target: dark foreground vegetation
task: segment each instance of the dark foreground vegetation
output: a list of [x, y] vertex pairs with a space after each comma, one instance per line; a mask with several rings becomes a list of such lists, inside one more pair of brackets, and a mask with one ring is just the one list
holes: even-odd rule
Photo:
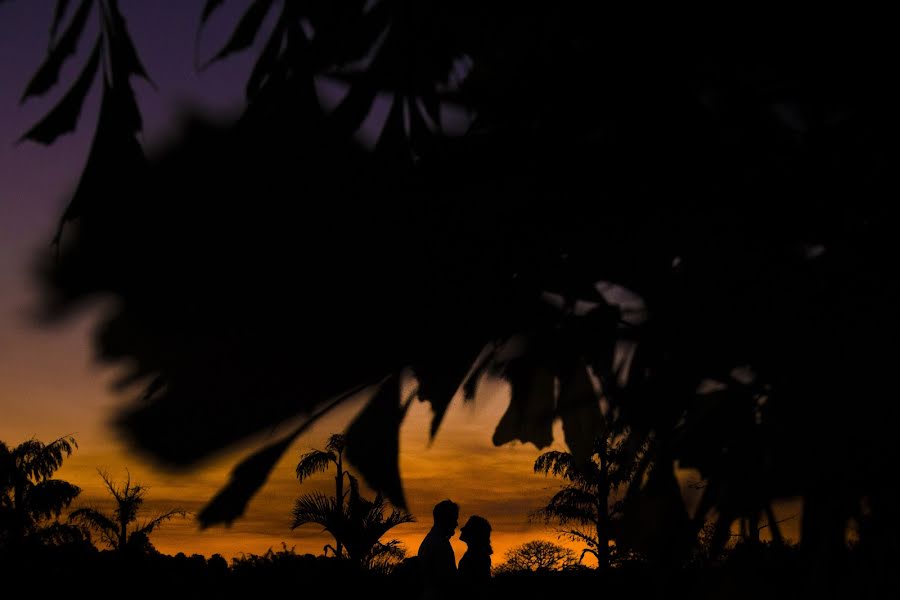
[[[367, 598], [418, 599], [420, 592], [413, 561], [377, 572], [360, 570], [344, 559], [296, 553], [293, 549], [270, 550], [264, 555], [245, 555], [228, 562], [221, 556], [147, 554], [126, 556], [112, 551], [98, 551], [86, 543], [65, 546], [37, 547], [25, 552], [0, 555], [0, 574], [5, 582], [17, 580], [28, 586], [37, 586], [45, 593], [56, 591], [95, 593], [99, 591], [144, 595], [196, 593], [209, 597], [259, 597], [291, 590], [300, 597]], [[560, 570], [503, 572], [495, 575], [486, 591], [489, 598], [560, 598], [593, 597], [620, 598], [803, 598], [809, 582], [804, 581], [803, 556], [797, 546], [741, 543], [721, 560], [687, 565], [679, 569], [663, 569], [642, 561], [625, 562], [603, 572], [581, 566]], [[859, 598], [890, 597], [896, 583], [871, 579], [871, 559], [861, 547], [849, 548], [826, 585], [832, 597]], [[469, 597], [464, 590], [451, 596]]]

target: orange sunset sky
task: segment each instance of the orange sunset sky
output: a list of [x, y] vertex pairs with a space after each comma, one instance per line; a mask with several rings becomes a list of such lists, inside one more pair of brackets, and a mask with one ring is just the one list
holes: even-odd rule
[[[147, 516], [175, 506], [195, 512], [227, 481], [230, 468], [250, 450], [241, 447], [193, 472], [175, 474], [161, 471], [131, 452], [107, 425], [115, 408], [129, 396], [112, 388], [116, 368], [92, 361], [91, 337], [97, 306], [89, 307], [55, 328], [37, 328], [31, 315], [38, 305], [39, 292], [29, 273], [36, 250], [49, 244], [62, 208], [81, 170], [96, 119], [97, 92], [88, 96], [79, 129], [47, 148], [28, 143], [13, 146], [13, 142], [52, 105], [57, 96], [41, 98], [19, 107], [19, 95], [45, 52], [53, 2], [0, 3], [0, 251], [0, 439], [12, 446], [33, 436], [45, 442], [73, 433], [80, 447], [57, 474], [84, 489], [75, 506], [110, 507], [97, 468], [103, 469], [119, 482], [129, 470], [133, 480], [149, 486]], [[412, 555], [431, 524], [431, 507], [448, 496], [461, 505], [461, 524], [473, 513], [487, 518], [493, 525], [494, 564], [500, 564], [506, 549], [534, 538], [557, 540], [552, 527], [528, 522], [527, 514], [548, 500], [560, 482], [531, 472], [539, 450], [530, 445], [512, 444], [495, 449], [490, 437], [508, 402], [506, 385], [498, 381], [483, 382], [474, 406], [455, 399], [433, 444], [428, 443], [429, 404], [415, 402], [402, 428], [400, 466], [410, 510], [419, 520], [392, 530]], [[122, 2], [132, 34], [158, 90], [135, 83], [145, 122], [144, 139], [148, 146], [167, 135], [178, 106], [188, 101], [212, 114], [239, 111], [245, 78], [255, 56], [241, 54], [198, 75], [192, 67], [198, 2]], [[332, 490], [333, 479], [323, 473], [300, 486], [293, 472], [299, 455], [313, 447], [322, 448], [329, 434], [342, 431], [362, 404], [362, 396], [321, 421], [295, 443], [241, 519], [230, 528], [216, 527], [201, 533], [193, 519], [170, 521], [150, 537], [160, 552], [232, 556], [281, 548], [282, 541], [302, 552], [320, 553], [330, 538], [313, 525], [290, 531], [289, 516], [294, 498], [303, 492]], [[689, 485], [697, 475], [679, 473], [689, 510], [694, 491]], [[797, 518], [781, 525], [788, 536], [797, 539]], [[77, 67], [70, 64], [61, 72], [64, 83], [70, 81]], [[781, 505], [780, 516], [797, 514], [797, 506]], [[556, 426], [554, 448], [563, 449], [561, 427]], [[465, 547], [454, 537], [457, 558]], [[76, 66], [88, 48], [79, 48]], [[222, 23], [234, 19], [223, 10]], [[211, 38], [207, 45], [214, 48], [219, 41]], [[274, 439], [280, 431], [267, 432]]]

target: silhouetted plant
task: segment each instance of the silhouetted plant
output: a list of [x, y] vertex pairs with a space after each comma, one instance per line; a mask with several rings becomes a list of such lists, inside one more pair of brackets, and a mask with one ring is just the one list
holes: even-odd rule
[[596, 438], [593, 450], [589, 460], [579, 461], [569, 452], [553, 451], [539, 455], [534, 464], [534, 472], [562, 478], [566, 483], [550, 500], [546, 505], [532, 513], [532, 517], [564, 526], [559, 532], [573, 540], [587, 544], [578, 562], [588, 553], [596, 557], [600, 569], [607, 569], [618, 556], [609, 543], [615, 540], [624, 505], [622, 499], [615, 494], [620, 487], [628, 485], [633, 478], [646, 467], [644, 460], [646, 447], [635, 449], [627, 443], [627, 432], [617, 432], [617, 428], [609, 427], [605, 436]]
[[518, 546], [506, 552], [504, 562], [493, 569], [496, 574], [527, 572], [536, 572], [559, 571], [575, 567], [580, 562], [576, 557], [574, 551], [558, 544], [543, 540], [533, 540]]
[[53, 479], [53, 475], [62, 465], [64, 458], [70, 456], [77, 443], [73, 437], [67, 436], [46, 444], [33, 438], [10, 449], [4, 442], [0, 442], [0, 546], [18, 547], [27, 540], [39, 543], [64, 543], [68, 541], [79, 541], [77, 534], [57, 522], [45, 523], [52, 518], [58, 518], [62, 512], [80, 493], [80, 488], [63, 480]]
[[155, 551], [149, 540], [149, 535], [164, 522], [176, 517], [186, 517], [188, 512], [181, 509], [171, 509], [141, 524], [137, 524], [138, 514], [144, 502], [147, 488], [139, 484], [132, 483], [130, 473], [123, 484], [118, 487], [105, 471], [97, 470], [110, 494], [116, 502], [116, 506], [111, 515], [94, 508], [81, 508], [74, 511], [69, 515], [69, 521], [99, 534], [101, 540], [116, 552], [137, 555], [151, 554]]
[[[332, 463], [337, 471], [335, 475], [335, 498], [342, 507], [346, 500], [346, 494], [344, 490], [344, 477], [350, 477], [350, 473], [343, 468], [343, 453], [346, 446], [345, 436], [341, 434], [332, 434], [327, 441], [325, 451], [314, 449], [301, 456], [296, 468], [296, 476], [301, 483], [313, 474], [327, 470]], [[332, 549], [337, 557], [343, 558], [343, 545], [341, 540], [335, 538], [335, 545]], [[331, 547], [326, 545], [326, 549]]]
[[334, 537], [351, 563], [368, 570], [388, 571], [392, 564], [398, 563], [406, 556], [401, 544], [396, 538], [384, 543], [380, 540], [389, 530], [403, 523], [414, 522], [414, 517], [404, 511], [392, 508], [390, 514], [385, 514], [388, 507], [383, 495], [378, 493], [372, 502], [361, 496], [357, 479], [348, 473], [350, 488], [346, 501], [339, 501], [337, 497], [329, 497], [317, 492], [301, 496], [296, 500], [292, 515], [292, 529], [307, 524], [319, 524]]

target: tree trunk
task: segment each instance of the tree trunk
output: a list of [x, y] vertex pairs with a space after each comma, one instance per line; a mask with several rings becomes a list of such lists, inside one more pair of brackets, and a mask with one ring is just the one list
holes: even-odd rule
[[121, 552], [125, 552], [127, 548], [127, 524], [124, 520], [120, 522], [120, 530], [118, 535], [119, 539], [118, 546], [118, 550]]
[[611, 554], [609, 545], [610, 539], [610, 529], [609, 500], [610, 488], [608, 476], [608, 467], [604, 462], [601, 472], [602, 479], [600, 485], [601, 486], [597, 507], [597, 534], [598, 546], [597, 550], [598, 564], [598, 570], [603, 571], [607, 570], [611, 565]]
[[[342, 454], [343, 450], [342, 449], [338, 451], [336, 482], [336, 504], [339, 510], [343, 510], [343, 473]], [[342, 558], [342, 544], [339, 539], [335, 538], [336, 544], [336, 553], [338, 558]]]

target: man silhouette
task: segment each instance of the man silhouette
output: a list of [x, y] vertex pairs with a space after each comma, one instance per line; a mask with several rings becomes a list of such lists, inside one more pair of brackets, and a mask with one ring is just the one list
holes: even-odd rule
[[424, 588], [423, 598], [427, 600], [434, 600], [450, 597], [452, 587], [456, 578], [457, 570], [454, 552], [449, 540], [453, 536], [458, 525], [459, 506], [448, 499], [440, 502], [433, 509], [434, 525], [422, 542], [418, 550]]

